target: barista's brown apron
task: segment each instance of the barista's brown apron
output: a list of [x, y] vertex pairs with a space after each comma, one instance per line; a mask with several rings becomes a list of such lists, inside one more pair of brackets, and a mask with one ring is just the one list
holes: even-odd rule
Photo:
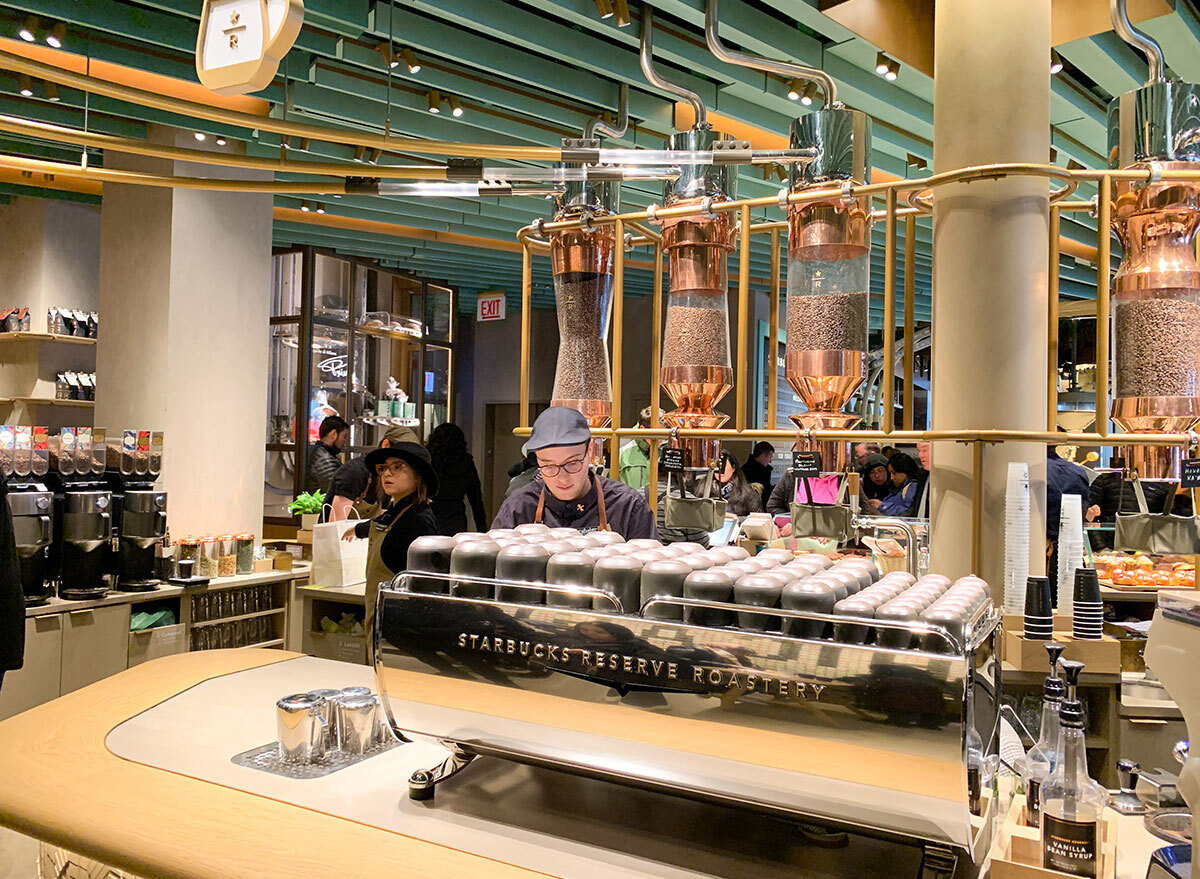
[[368, 653], [368, 662], [373, 664], [373, 633], [376, 605], [380, 583], [385, 581], [390, 582], [398, 572], [394, 572], [383, 563], [381, 555], [382, 544], [390, 531], [408, 509], [404, 508], [384, 530], [378, 529], [372, 520], [368, 538], [368, 552], [366, 568], [365, 610], [364, 631]]
[[[593, 481], [597, 491], [598, 519], [598, 526], [597, 530], [604, 531], [610, 531], [606, 516], [605, 504], [601, 487], [598, 483], [598, 479]], [[542, 523], [546, 494], [546, 489], [543, 484], [539, 497], [539, 501], [535, 513], [534, 523], [538, 524]]]

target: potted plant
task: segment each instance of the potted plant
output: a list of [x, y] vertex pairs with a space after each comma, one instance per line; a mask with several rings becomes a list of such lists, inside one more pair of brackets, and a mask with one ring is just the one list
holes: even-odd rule
[[321, 490], [310, 493], [306, 491], [295, 498], [288, 508], [293, 514], [301, 514], [301, 530], [311, 530], [318, 521], [325, 502], [325, 495]]

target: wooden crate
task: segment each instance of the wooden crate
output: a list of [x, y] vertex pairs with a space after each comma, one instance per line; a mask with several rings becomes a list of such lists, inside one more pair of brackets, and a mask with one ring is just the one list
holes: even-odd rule
[[[1024, 796], [1016, 796], [1000, 829], [991, 851], [991, 879], [1062, 879], [1068, 874], [1042, 867], [1042, 849], [1039, 828], [1026, 826]], [[1117, 826], [1116, 815], [1110, 810], [1105, 810], [1101, 827], [1100, 855], [1097, 875], [1099, 879], [1115, 879], [1116, 853]]]
[[[1121, 670], [1121, 644], [1115, 639], [1105, 634], [1100, 641], [1077, 640], [1068, 632], [1054, 632], [1054, 640], [1066, 646], [1062, 658], [1083, 662], [1087, 673], [1098, 674], [1119, 674]], [[1022, 671], [1049, 673], [1048, 656], [1045, 649], [1046, 641], [1025, 639], [1022, 632], [1005, 630], [1003, 660]]]

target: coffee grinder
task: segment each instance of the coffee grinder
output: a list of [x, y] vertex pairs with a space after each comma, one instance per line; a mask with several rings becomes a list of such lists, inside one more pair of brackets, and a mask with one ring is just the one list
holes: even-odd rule
[[161, 583], [156, 573], [156, 549], [166, 534], [167, 494], [154, 488], [161, 471], [162, 434], [157, 432], [125, 430], [118, 444], [113, 440], [114, 452], [104, 477], [112, 494], [116, 557], [116, 590], [130, 592], [153, 590]]
[[103, 597], [109, 589], [111, 566], [110, 540], [112, 535], [111, 494], [103, 479], [105, 455], [104, 430], [88, 428], [63, 428], [51, 445], [51, 468], [47, 476], [48, 484], [54, 492], [56, 501], [55, 534], [61, 535], [51, 551], [59, 582], [59, 597], [69, 600], [85, 600]]
[[53, 493], [46, 488], [45, 479], [49, 463], [48, 433], [45, 427], [6, 426], [0, 427], [0, 471], [8, 483], [7, 497], [13, 523], [13, 529], [25, 604], [29, 607], [47, 603], [52, 594], [51, 548], [53, 533]]

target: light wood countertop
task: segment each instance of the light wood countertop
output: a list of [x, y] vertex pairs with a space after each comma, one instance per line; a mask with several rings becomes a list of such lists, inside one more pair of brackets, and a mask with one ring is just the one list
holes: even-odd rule
[[117, 725], [164, 700], [209, 678], [292, 659], [298, 654], [259, 650], [229, 650], [187, 653], [149, 662], [1, 722], [0, 823], [17, 831], [50, 842], [142, 876], [160, 879], [257, 879], [276, 877], [327, 879], [348, 875], [458, 879], [523, 879], [547, 875], [480, 856], [118, 758], [105, 748], [105, 737]]

